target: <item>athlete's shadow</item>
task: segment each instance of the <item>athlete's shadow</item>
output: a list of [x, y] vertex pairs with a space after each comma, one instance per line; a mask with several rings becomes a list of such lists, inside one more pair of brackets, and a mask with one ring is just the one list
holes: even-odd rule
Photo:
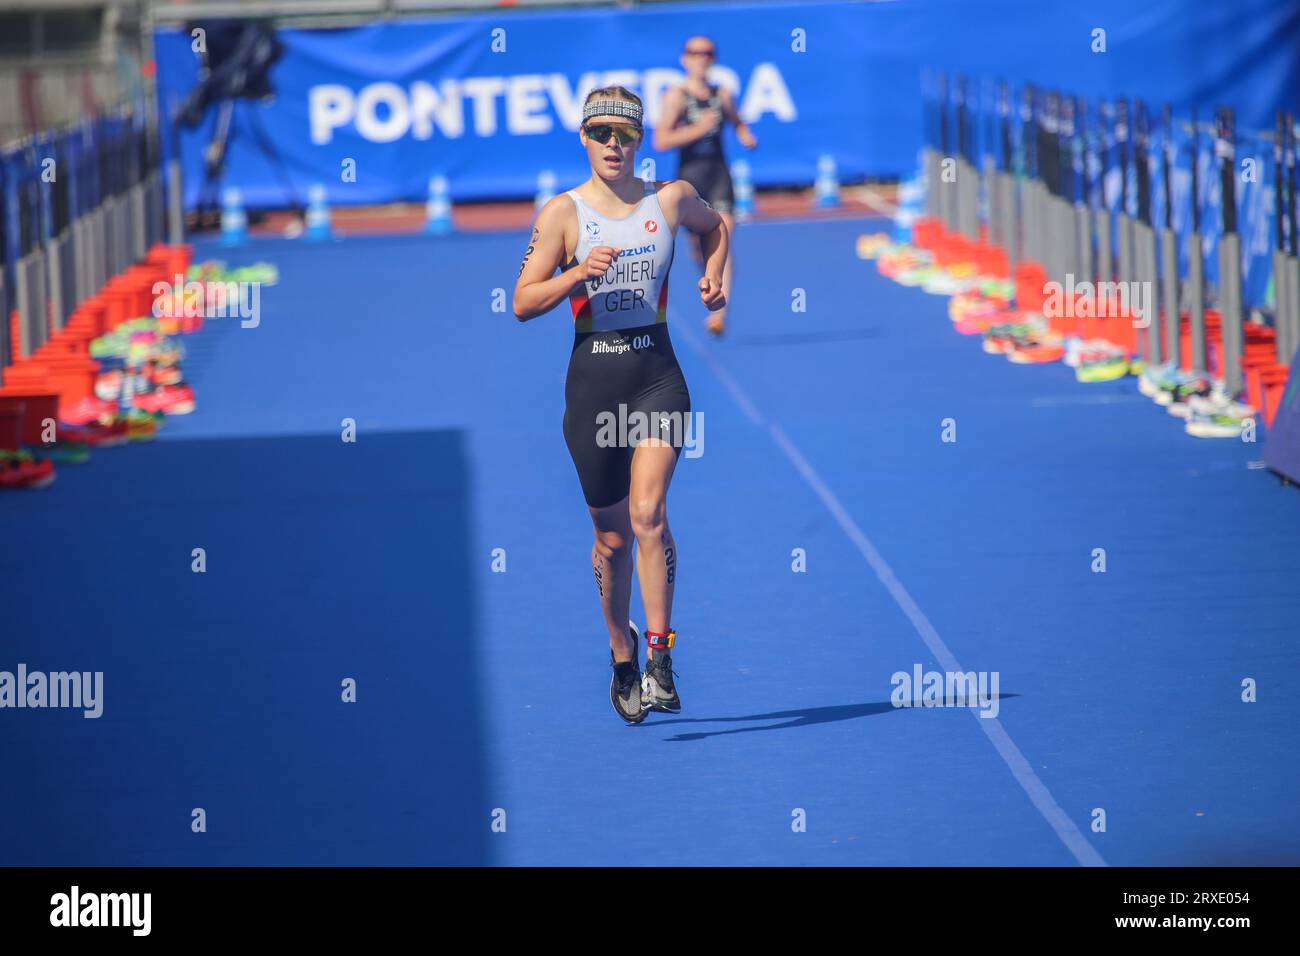
[[[685, 733], [666, 738], [666, 742], [694, 741], [722, 735], [793, 728], [846, 720], [920, 708], [900, 708], [887, 701], [881, 702], [807, 708], [735, 717], [705, 718], [681, 718], [647, 723], [645, 727], [658, 727], [682, 723], [728, 723], [748, 721], [779, 720], [783, 722], [758, 726], [749, 726], [726, 730], [707, 732]], [[1014, 694], [1000, 694], [995, 697], [1000, 702], [1020, 695]]]
[[669, 741], [694, 741], [722, 735], [800, 727], [889, 713], [900, 709], [887, 702], [826, 706], [765, 713], [736, 717], [704, 718], [680, 718], [646, 724], [657, 727], [681, 723], [727, 723], [770, 720], [779, 720], [783, 722], [758, 726], [749, 726], [710, 732], [682, 733], [665, 739]]

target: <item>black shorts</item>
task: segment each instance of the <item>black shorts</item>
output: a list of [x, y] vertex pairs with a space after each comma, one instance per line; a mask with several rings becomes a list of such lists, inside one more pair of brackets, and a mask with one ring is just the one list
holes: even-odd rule
[[624, 330], [580, 333], [576, 334], [565, 385], [566, 406], [562, 430], [588, 506], [600, 509], [617, 503], [629, 495], [632, 456], [636, 443], [650, 437], [661, 438], [676, 447], [679, 456], [688, 430], [691, 405], [687, 385], [676, 358], [666, 324], [657, 324]]
[[691, 183], [699, 194], [716, 212], [731, 214], [734, 204], [734, 194], [732, 181], [728, 165], [721, 156], [687, 160], [681, 164], [677, 177]]

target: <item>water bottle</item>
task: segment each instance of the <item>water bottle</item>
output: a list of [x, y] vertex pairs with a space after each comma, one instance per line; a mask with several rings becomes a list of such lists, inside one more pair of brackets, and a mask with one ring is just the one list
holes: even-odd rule
[[453, 231], [449, 193], [449, 185], [446, 176], [438, 174], [430, 177], [426, 207], [426, 233], [445, 236]]
[[815, 185], [815, 205], [820, 208], [831, 208], [840, 206], [839, 184], [834, 157], [824, 154], [819, 157], [817, 165], [818, 170]]
[[247, 217], [243, 208], [241, 192], [237, 187], [226, 187], [222, 194], [221, 229], [221, 243], [226, 246], [234, 246], [242, 244], [247, 239]]
[[734, 208], [736, 219], [740, 221], [746, 221], [751, 218], [754, 210], [754, 190], [750, 165], [747, 160], [739, 159], [731, 163], [731, 172], [735, 197]]
[[306, 217], [306, 238], [315, 241], [326, 240], [332, 238], [330, 215], [326, 200], [326, 190], [323, 184], [317, 183], [310, 187], [308, 195], [309, 201]]

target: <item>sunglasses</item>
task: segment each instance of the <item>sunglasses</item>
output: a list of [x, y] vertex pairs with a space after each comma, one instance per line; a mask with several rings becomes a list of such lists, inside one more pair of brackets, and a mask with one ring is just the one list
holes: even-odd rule
[[582, 127], [589, 138], [603, 144], [607, 144], [611, 136], [617, 137], [619, 145], [626, 146], [639, 142], [642, 136], [642, 129], [625, 124], [589, 124]]
[[689, 56], [703, 56], [711, 59], [715, 57], [716, 53], [715, 49], [685, 49], [685, 54]]

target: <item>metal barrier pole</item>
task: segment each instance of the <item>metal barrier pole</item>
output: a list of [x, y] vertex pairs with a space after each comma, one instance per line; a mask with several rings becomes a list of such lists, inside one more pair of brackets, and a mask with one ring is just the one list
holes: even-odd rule
[[1242, 367], [1243, 325], [1241, 284], [1240, 237], [1234, 231], [1221, 237], [1219, 246], [1220, 292], [1220, 307], [1222, 315], [1223, 377], [1226, 391], [1232, 395], [1239, 394], [1244, 384]]
[[1181, 314], [1179, 298], [1179, 282], [1176, 237], [1174, 230], [1167, 225], [1161, 232], [1161, 271], [1162, 293], [1161, 298], [1164, 311], [1164, 339], [1163, 356], [1165, 360], [1177, 360], [1180, 347], [1180, 326]]
[[1002, 172], [999, 177], [1000, 190], [1002, 194], [1002, 206], [1005, 216], [1005, 241], [1004, 246], [1012, 271], [1019, 261], [1021, 244], [1020, 236], [1021, 220], [1017, 206], [1016, 183], [1012, 172]]
[[65, 309], [67, 305], [64, 286], [66, 271], [64, 267], [63, 250], [65, 235], [49, 241], [45, 249], [44, 262], [49, 299], [50, 315], [55, 331], [62, 330], [66, 316]]
[[[1279, 257], [1275, 257], [1274, 274], [1276, 309], [1276, 359], [1281, 365], [1289, 366], [1300, 342], [1300, 267], [1296, 256], [1298, 241], [1296, 232], [1295, 159], [1296, 136], [1295, 117], [1279, 112], [1278, 125], [1276, 234]], [[1289, 234], [1289, 248], [1286, 240]]]
[[182, 184], [180, 162], [176, 159], [171, 159], [168, 164], [168, 235], [170, 244], [178, 245], [184, 242], [184, 226], [181, 190]]
[[1018, 214], [1015, 173], [1016, 165], [1010, 125], [1010, 89], [1008, 83], [1002, 82], [997, 87], [997, 109], [1001, 143], [1001, 167], [995, 183], [998, 193], [1002, 219], [1002, 236], [1000, 244], [1007, 254], [1009, 266], [1013, 271], [1018, 261], [1020, 244], [1020, 218]]
[[1222, 317], [1223, 375], [1225, 390], [1234, 397], [1243, 387], [1242, 355], [1243, 345], [1242, 281], [1240, 240], [1237, 234], [1235, 186], [1235, 135], [1233, 111], [1228, 107], [1216, 110], [1216, 155], [1220, 161], [1221, 207], [1223, 234], [1219, 242], [1220, 306]]
[[1289, 354], [1281, 360], [1284, 365], [1291, 365], [1300, 343], [1300, 259], [1293, 255], [1287, 257], [1285, 271], [1288, 277], [1287, 286], [1289, 302], [1288, 314], [1289, 318], [1289, 332], [1287, 338], [1287, 350]]
[[45, 343], [47, 337], [46, 316], [47, 303], [45, 292], [44, 257], [38, 245], [16, 262], [14, 271], [16, 284], [16, 305], [19, 318], [19, 334], [18, 355], [24, 358], [29, 357]]

